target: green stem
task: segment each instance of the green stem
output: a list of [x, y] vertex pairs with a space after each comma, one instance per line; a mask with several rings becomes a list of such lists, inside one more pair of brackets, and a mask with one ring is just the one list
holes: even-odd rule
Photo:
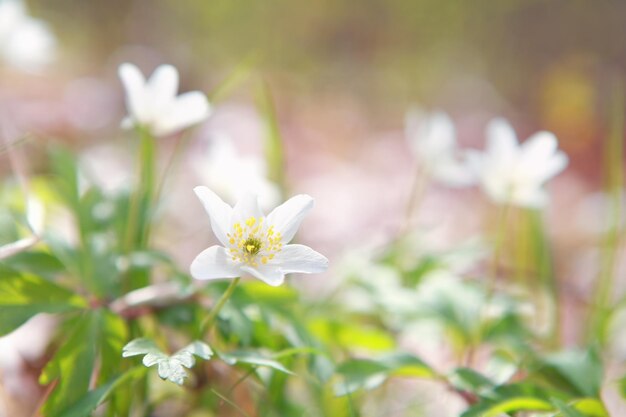
[[494, 241], [494, 249], [488, 287], [487, 305], [490, 301], [494, 294], [498, 277], [498, 272], [501, 259], [501, 255], [504, 237], [506, 235], [508, 215], [510, 210], [510, 206], [508, 203], [499, 209], [499, 216], [498, 224]]
[[139, 185], [140, 195], [142, 220], [138, 231], [139, 247], [144, 248], [147, 244], [149, 237], [152, 207], [154, 195], [155, 179], [155, 158], [156, 156], [155, 139], [148, 131], [142, 131], [140, 152], [141, 164], [141, 173], [140, 177], [141, 181]]
[[154, 200], [157, 201], [159, 200], [170, 172], [179, 162], [184, 150], [186, 147], [191, 136], [188, 132], [177, 138], [177, 141], [168, 162], [163, 171], [163, 174], [158, 184], [154, 193]]
[[240, 277], [238, 277], [233, 279], [228, 287], [221, 297], [212, 309], [208, 316], [204, 321], [201, 326], [201, 334], [203, 335], [210, 330], [214, 323], [219, 313], [222, 308], [232, 295], [236, 287], [240, 280]]
[[139, 127], [137, 131], [140, 137], [138, 182], [136, 190], [131, 197], [128, 222], [126, 231], [125, 242], [125, 249], [127, 253], [136, 248], [140, 249], [144, 247], [149, 237], [149, 213], [151, 206], [154, 189], [155, 151], [155, 140], [148, 130]]
[[487, 285], [487, 291], [484, 302], [479, 312], [479, 323], [477, 328], [471, 332], [470, 337], [467, 355], [463, 364], [470, 367], [472, 367], [475, 356], [475, 349], [479, 346], [486, 328], [487, 311], [495, 295], [503, 241], [507, 228], [507, 224], [508, 214], [510, 210], [510, 204], [507, 203], [499, 208], [499, 218], [494, 240], [494, 245], [492, 263]]
[[559, 329], [560, 320], [559, 297], [559, 288], [554, 269], [552, 258], [552, 253], [540, 212], [527, 210], [525, 214], [526, 225], [530, 233], [534, 251], [532, 255], [534, 262], [535, 269], [541, 284], [550, 297], [549, 301], [550, 305], [540, 305], [541, 298], [535, 301], [537, 308], [543, 308], [550, 313], [551, 321], [548, 339], [549, 347], [556, 348], [561, 344]]
[[624, 168], [623, 164], [624, 144], [624, 115], [625, 101], [623, 79], [619, 76], [615, 77], [613, 89], [614, 93], [610, 121], [611, 125], [604, 151], [605, 183], [605, 191], [610, 199], [610, 206], [608, 210], [608, 228], [603, 239], [602, 255], [599, 275], [595, 289], [590, 314], [590, 319], [587, 324], [587, 336], [589, 342], [596, 338], [602, 343], [606, 341], [608, 326], [614, 303], [614, 283], [616, 271], [616, 266], [622, 244], [622, 214], [623, 182]]
[[[147, 129], [138, 127], [137, 131], [140, 141], [138, 153], [138, 165], [137, 184], [135, 190], [130, 197], [127, 222], [123, 242], [122, 252], [129, 256], [133, 251], [145, 249], [149, 240], [152, 208], [154, 196], [155, 160], [156, 155], [155, 138]], [[149, 284], [149, 271], [129, 271], [122, 280], [122, 291], [126, 292]]]

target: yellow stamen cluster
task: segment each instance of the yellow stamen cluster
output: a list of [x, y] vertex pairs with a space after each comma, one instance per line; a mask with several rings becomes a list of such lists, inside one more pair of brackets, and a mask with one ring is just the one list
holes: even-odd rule
[[233, 224], [231, 233], [227, 234], [230, 246], [229, 252], [233, 261], [255, 267], [260, 264], [266, 264], [276, 256], [274, 255], [282, 250], [282, 237], [280, 233], [274, 231], [274, 227], [264, 224], [264, 217], [251, 217], [246, 219], [243, 225], [239, 222]]

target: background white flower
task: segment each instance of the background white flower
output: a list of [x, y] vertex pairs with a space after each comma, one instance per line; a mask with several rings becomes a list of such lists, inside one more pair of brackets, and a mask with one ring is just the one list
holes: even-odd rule
[[189, 92], [176, 96], [178, 88], [179, 78], [177, 69], [170, 65], [160, 65], [147, 81], [138, 68], [134, 64], [124, 63], [119, 68], [119, 75], [126, 91], [126, 103], [129, 114], [122, 122], [122, 126], [127, 128], [137, 125], [143, 126], [156, 136], [166, 136], [205, 120], [209, 115], [211, 110], [206, 95], [198, 91]]
[[473, 173], [459, 153], [456, 144], [456, 134], [454, 124], [447, 114], [440, 112], [426, 113], [414, 108], [408, 111], [405, 118], [405, 132], [407, 140], [418, 162], [427, 174], [435, 180], [450, 186], [464, 186], [473, 184], [475, 180]]
[[487, 149], [483, 152], [474, 151], [468, 154], [469, 159], [483, 189], [490, 199], [498, 203], [508, 203], [519, 206], [537, 208], [547, 204], [548, 196], [542, 185], [547, 181], [562, 171], [567, 166], [568, 158], [562, 151], [557, 150], [558, 144], [557, 138], [552, 133], [544, 131], [536, 133], [520, 145], [513, 129], [506, 120], [498, 118], [491, 121], [487, 128]]
[[260, 205], [264, 210], [276, 206], [280, 199], [280, 190], [278, 186], [267, 178], [267, 166], [265, 160], [255, 155], [241, 155], [237, 150], [233, 141], [226, 135], [215, 135], [211, 140], [209, 150], [205, 153], [201, 153], [194, 161], [194, 167], [202, 182], [209, 185], [212, 190], [227, 202], [233, 204], [242, 198], [247, 193], [254, 193], [258, 195]]
[[0, 58], [11, 65], [21, 69], [30, 71], [37, 70], [52, 61], [55, 55], [56, 40], [46, 24], [41, 20], [32, 18], [27, 13], [24, 3], [19, 0], [5, 0], [0, 2]]
[[195, 258], [190, 267], [191, 275], [197, 279], [212, 279], [233, 278], [245, 275], [251, 275], [273, 286], [277, 286], [283, 283], [285, 274], [292, 273], [317, 273], [325, 271], [328, 266], [328, 260], [322, 255], [306, 246], [297, 244], [288, 244], [293, 238], [306, 213], [313, 207], [313, 199], [307, 195], [297, 195], [274, 209], [268, 216], [264, 215], [259, 207], [257, 197], [248, 193], [232, 207], [225, 203], [207, 187], [198, 186], [194, 190], [209, 215], [212, 229], [216, 237], [223, 246], [215, 245], [203, 251]]

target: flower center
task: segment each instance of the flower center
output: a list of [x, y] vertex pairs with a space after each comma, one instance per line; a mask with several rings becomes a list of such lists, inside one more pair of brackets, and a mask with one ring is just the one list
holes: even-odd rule
[[237, 263], [242, 263], [253, 267], [270, 262], [282, 248], [282, 237], [280, 233], [274, 231], [274, 227], [264, 224], [265, 217], [250, 217], [243, 223], [237, 222], [233, 224], [231, 232], [227, 234], [230, 246], [229, 251], [232, 260]]
[[261, 249], [262, 242], [257, 238], [255, 237], [248, 237], [248, 239], [244, 242], [243, 247], [244, 251], [250, 255], [254, 255], [258, 254]]

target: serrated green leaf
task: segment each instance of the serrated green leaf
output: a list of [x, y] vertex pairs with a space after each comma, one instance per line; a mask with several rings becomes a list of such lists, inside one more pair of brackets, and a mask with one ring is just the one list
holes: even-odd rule
[[97, 388], [89, 392], [74, 404], [67, 408], [58, 415], [58, 417], [87, 417], [100, 405], [104, 403], [111, 395], [114, 391], [118, 389], [130, 380], [134, 379], [140, 376], [145, 372], [145, 368], [139, 367], [130, 370], [121, 375], [114, 378]]
[[279, 362], [270, 357], [264, 355], [258, 351], [246, 350], [240, 350], [227, 353], [221, 352], [217, 353], [222, 360], [230, 365], [241, 364], [256, 366], [268, 367], [284, 373], [293, 375], [295, 374]]
[[125, 320], [107, 310], [101, 310], [101, 315], [100, 350], [102, 364], [100, 372], [100, 382], [106, 381], [112, 378], [119, 372], [122, 359], [120, 356], [120, 352], [128, 339], [128, 328]]
[[7, 259], [5, 263], [13, 268], [22, 272], [27, 272], [41, 277], [52, 278], [64, 270], [63, 265], [57, 257], [49, 253], [40, 251], [36, 251], [34, 252], [24, 252], [18, 253]]
[[136, 339], [130, 342], [123, 347], [122, 356], [125, 357], [129, 357], [138, 355], [153, 354], [163, 354], [160, 350], [156, 345], [153, 340], [145, 338], [139, 338], [141, 339]]
[[47, 385], [58, 379], [58, 382], [48, 398], [42, 409], [44, 416], [56, 417], [64, 409], [80, 400], [87, 392], [96, 357], [99, 327], [99, 320], [97, 314], [90, 312], [74, 320], [69, 336], [47, 364], [40, 377], [40, 384]]
[[586, 350], [569, 350], [556, 353], [540, 359], [540, 367], [538, 374], [544, 376], [550, 381], [561, 381], [567, 384], [567, 388], [576, 396], [581, 397], [598, 397], [603, 377], [603, 371], [601, 360], [597, 352], [593, 349]]
[[345, 395], [361, 389], [369, 390], [375, 388], [384, 382], [388, 378], [394, 376], [406, 377], [427, 378], [437, 375], [428, 365], [419, 358], [413, 355], [406, 353], [395, 353], [375, 359], [352, 359], [340, 364], [335, 371], [342, 377], [342, 381], [338, 382], [335, 386], [335, 395]]
[[478, 394], [495, 387], [495, 384], [488, 378], [474, 370], [469, 368], [456, 368], [448, 379], [449, 379], [456, 388], [472, 392]]
[[351, 323], [335, 322], [320, 319], [311, 321], [309, 325], [311, 332], [317, 336], [328, 342], [352, 349], [357, 348], [362, 348], [371, 351], [389, 351], [395, 347], [395, 340], [389, 333], [374, 327]]
[[342, 376], [343, 380], [335, 385], [334, 389], [335, 395], [340, 396], [346, 395], [361, 389], [370, 390], [379, 386], [388, 378], [388, 368], [383, 364], [373, 360], [365, 359], [354, 359], [343, 363], [337, 367], [336, 372]]
[[400, 352], [387, 355], [379, 358], [378, 360], [389, 368], [391, 376], [415, 377], [422, 378], [426, 378], [433, 377], [435, 374], [433, 370], [424, 362], [419, 358], [414, 355]]
[[574, 409], [586, 417], [610, 417], [606, 409], [601, 401], [597, 399], [593, 398], [581, 398], [583, 399], [574, 400], [569, 406]]
[[208, 360], [213, 356], [213, 352], [209, 346], [203, 342], [196, 340], [183, 349], [188, 352], [203, 359]]
[[210, 347], [201, 341], [195, 341], [177, 352], [171, 356], [164, 353], [159, 349], [153, 341], [149, 339], [142, 338], [131, 341], [122, 349], [122, 357], [128, 357], [140, 355], [145, 355], [142, 360], [145, 367], [150, 367], [156, 364], [159, 376], [164, 380], [168, 380], [178, 385], [182, 385], [187, 374], [184, 368], [192, 368], [195, 364], [195, 360], [194, 355], [204, 359], [210, 359], [213, 353]]
[[12, 331], [38, 313], [59, 313], [80, 310], [87, 306], [86, 301], [71, 291], [51, 282], [33, 275], [22, 275], [4, 266], [0, 270], [0, 336]]
[[240, 287], [250, 298], [255, 300], [255, 302], [272, 304], [285, 303], [292, 301], [296, 301], [299, 297], [297, 291], [292, 288], [285, 286], [281, 286], [277, 287], [269, 286], [262, 282], [256, 281], [249, 281], [251, 282], [246, 282]]
[[497, 387], [489, 393], [484, 395], [482, 400], [464, 412], [460, 417], [494, 417], [499, 416], [503, 413], [513, 413], [519, 411], [552, 411], [554, 408], [551, 402], [553, 392], [530, 384], [511, 384]]
[[586, 417], [585, 415], [563, 401], [553, 397], [552, 402], [559, 412], [553, 417]]

